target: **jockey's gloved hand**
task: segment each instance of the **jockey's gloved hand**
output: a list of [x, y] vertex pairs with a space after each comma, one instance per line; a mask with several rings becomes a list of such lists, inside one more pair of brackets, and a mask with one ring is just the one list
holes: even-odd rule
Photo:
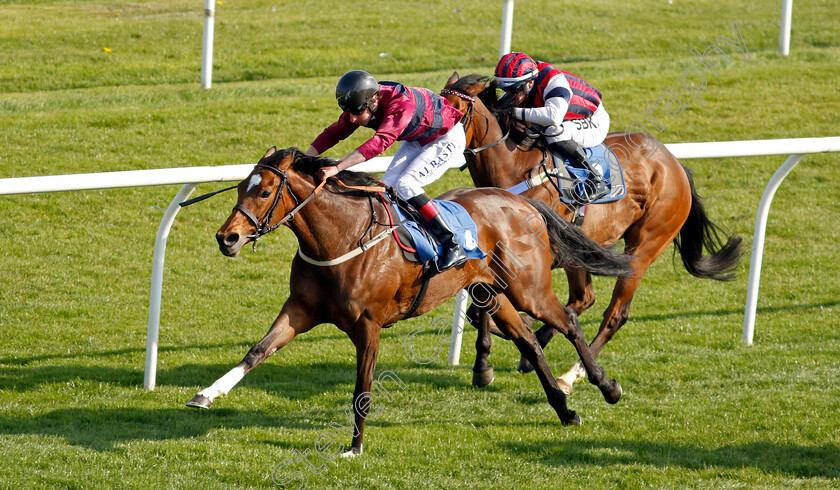
[[510, 120], [511, 122], [511, 127], [515, 130], [522, 133], [526, 133], [531, 124], [527, 121], [516, 119], [512, 116]]

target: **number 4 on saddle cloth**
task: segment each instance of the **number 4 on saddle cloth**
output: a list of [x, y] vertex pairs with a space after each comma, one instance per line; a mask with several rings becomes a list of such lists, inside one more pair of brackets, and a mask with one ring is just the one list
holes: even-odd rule
[[[389, 207], [394, 213], [394, 221], [401, 225], [397, 230], [397, 234], [400, 239], [400, 244], [407, 259], [425, 264], [432, 260], [436, 263], [442, 252], [442, 247], [423, 227], [421, 217], [403, 201], [397, 201], [392, 199]], [[477, 226], [466, 210], [459, 204], [451, 201], [439, 200], [433, 200], [444, 219], [449, 225], [458, 242], [467, 254], [468, 259], [483, 259], [487, 254], [480, 249], [477, 242]]]
[[[557, 155], [552, 155], [552, 162], [547, 165], [545, 161], [540, 165], [530, 170], [526, 179], [522, 182], [507, 189], [511, 193], [518, 194], [544, 183], [549, 182], [558, 188], [561, 201], [575, 205], [579, 204], [574, 197], [573, 191], [574, 187], [585, 185], [589, 170], [572, 167], [568, 160], [561, 160]], [[601, 169], [604, 183], [610, 192], [593, 202], [593, 204], [610, 202], [622, 199], [627, 194], [621, 165], [615, 153], [603, 144], [585, 149], [588, 158], [591, 163]]]

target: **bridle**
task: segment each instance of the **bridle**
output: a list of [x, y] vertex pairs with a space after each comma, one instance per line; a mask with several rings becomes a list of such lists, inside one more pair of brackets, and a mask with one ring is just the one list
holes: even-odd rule
[[[464, 129], [466, 132], [472, 123], [475, 116], [475, 99], [471, 96], [455, 90], [443, 89], [440, 94], [446, 94], [453, 95], [469, 102], [470, 104], [463, 118], [468, 120], [464, 125]], [[499, 145], [506, 141], [510, 133], [510, 127], [502, 138], [494, 142], [472, 149], [467, 147], [464, 151], [465, 154], [469, 154], [475, 156], [480, 152], [494, 147]], [[482, 115], [488, 123], [489, 123], [488, 116]]]
[[[280, 183], [274, 199], [264, 218], [258, 219], [251, 210], [238, 203], [234, 206], [233, 210], [244, 214], [256, 229], [255, 233], [244, 238], [253, 239], [253, 249], [256, 253], [256, 242], [263, 236], [275, 230], [287, 222], [293, 220], [295, 215], [319, 193], [326, 183], [327, 179], [318, 184], [310, 195], [301, 202], [296, 196], [288, 185], [288, 174], [272, 166], [258, 163], [254, 167], [268, 170], [280, 177]], [[275, 210], [283, 198], [283, 194], [286, 189], [295, 202], [295, 207], [290, 211], [279, 221], [272, 226], [271, 223]], [[349, 189], [370, 192], [385, 192], [385, 187], [367, 186], [351, 186], [344, 184], [341, 180], [335, 179], [339, 186]], [[368, 247], [364, 246], [362, 251]]]
[[[285, 223], [294, 219], [294, 215], [298, 213], [310, 200], [314, 198], [327, 181], [323, 180], [304, 201], [300, 202], [288, 185], [288, 175], [287, 173], [272, 166], [259, 163], [255, 165], [255, 169], [259, 168], [268, 170], [280, 177], [280, 183], [274, 199], [266, 214], [263, 219], [259, 219], [250, 210], [238, 203], [234, 206], [233, 210], [238, 211], [245, 215], [256, 229], [255, 233], [246, 237], [253, 240], [253, 249], [256, 253], [256, 247], [257, 241], [263, 236], [275, 230]], [[283, 194], [286, 189], [295, 202], [295, 207], [285, 215], [286, 216], [272, 226], [271, 222], [277, 207], [283, 198]]]
[[[288, 184], [288, 174], [278, 168], [258, 162], [254, 168], [268, 170], [280, 177], [280, 184], [271, 205], [263, 218], [257, 218], [253, 212], [244, 206], [238, 203], [234, 206], [233, 211], [240, 211], [256, 229], [255, 233], [244, 238], [253, 239], [253, 249], [256, 253], [256, 242], [263, 236], [270, 233], [289, 221], [293, 220], [295, 215], [311, 200], [316, 196], [326, 183], [327, 179], [318, 184], [309, 196], [301, 203]], [[358, 250], [345, 255], [339, 260], [320, 262], [301, 255], [307, 261], [316, 265], [333, 265], [344, 261], [362, 252], [382, 239], [386, 233], [394, 230], [393, 222], [389, 229], [368, 242], [361, 244]], [[271, 225], [275, 210], [283, 198], [283, 193], [287, 188], [295, 203], [295, 207], [284, 216], [277, 224]], [[336, 184], [343, 188], [371, 193], [383, 193], [387, 191], [385, 185], [380, 182], [378, 186], [359, 186], [347, 185], [335, 177]], [[237, 188], [237, 186], [232, 186], [224, 189], [208, 193], [180, 203], [181, 208], [204, 200], [221, 193]], [[372, 222], [365, 234], [369, 232], [374, 223]], [[375, 222], [375, 211], [373, 217]]]

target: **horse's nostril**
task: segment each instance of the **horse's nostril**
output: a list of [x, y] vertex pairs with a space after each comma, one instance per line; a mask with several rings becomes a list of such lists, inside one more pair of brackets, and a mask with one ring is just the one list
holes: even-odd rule
[[239, 235], [235, 233], [229, 234], [220, 234], [222, 233], [216, 235], [216, 239], [220, 246], [231, 246], [239, 241]]
[[223, 234], [217, 235], [217, 240], [221, 246], [230, 246], [238, 242], [239, 238], [239, 234], [233, 233], [224, 235]]

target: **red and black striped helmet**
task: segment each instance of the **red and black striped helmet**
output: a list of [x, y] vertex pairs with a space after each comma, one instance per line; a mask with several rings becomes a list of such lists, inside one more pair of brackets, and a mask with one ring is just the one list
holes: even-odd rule
[[532, 58], [525, 54], [520, 52], [512, 52], [503, 56], [498, 63], [495, 70], [495, 82], [497, 87], [504, 89], [518, 86], [536, 77], [539, 71], [537, 64]]

